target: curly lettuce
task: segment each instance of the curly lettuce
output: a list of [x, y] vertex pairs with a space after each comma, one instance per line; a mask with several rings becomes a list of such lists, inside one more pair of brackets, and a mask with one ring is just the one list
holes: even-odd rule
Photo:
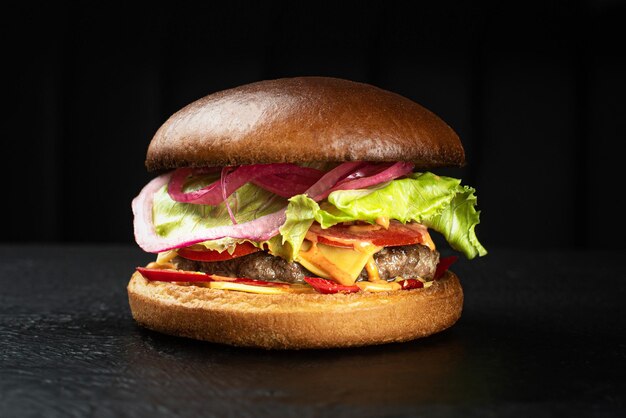
[[304, 195], [295, 196], [289, 199], [286, 222], [280, 229], [284, 244], [288, 243], [295, 253], [300, 247], [308, 229], [314, 220], [319, 222], [324, 229], [341, 222], [362, 221], [373, 223], [380, 217], [385, 217], [405, 223], [411, 221], [418, 222], [442, 234], [452, 247], [470, 259], [487, 254], [486, 250], [477, 239], [474, 228], [479, 224], [480, 212], [475, 209], [477, 199], [473, 188], [461, 185], [461, 180], [426, 173], [414, 173], [406, 178], [389, 182], [367, 189], [335, 191], [329, 195], [327, 200], [319, 205], [311, 199]]

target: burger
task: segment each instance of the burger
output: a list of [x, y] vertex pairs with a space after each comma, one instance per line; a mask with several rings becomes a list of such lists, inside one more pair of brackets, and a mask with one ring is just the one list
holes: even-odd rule
[[474, 189], [453, 178], [432, 174], [432, 169], [465, 165], [464, 147], [453, 130], [435, 114], [403, 96], [369, 85], [335, 78], [301, 77], [258, 82], [211, 94], [192, 103], [175, 113], [159, 128], [148, 147], [146, 167], [160, 174], [146, 185], [132, 203], [135, 239], [142, 249], [156, 255], [154, 261], [136, 269], [127, 287], [132, 315], [140, 325], [162, 333], [230, 345], [274, 349], [295, 349], [361, 346], [412, 340], [442, 331], [453, 325], [461, 315], [464, 295], [458, 277], [448, 268], [455, 257], [441, 258], [430, 233], [435, 232], [468, 259], [487, 254], [474, 232], [479, 220]]

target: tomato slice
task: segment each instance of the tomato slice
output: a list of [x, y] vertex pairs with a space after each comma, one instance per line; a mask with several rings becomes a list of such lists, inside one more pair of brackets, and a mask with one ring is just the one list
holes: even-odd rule
[[342, 242], [334, 241], [331, 239], [327, 238], [324, 236], [319, 236], [319, 234], [316, 238], [319, 243], [331, 246], [345, 248], [353, 248], [353, 244], [349, 242]]
[[219, 252], [212, 250], [192, 250], [188, 248], [182, 248], [178, 250], [178, 255], [189, 260], [214, 262], [215, 261], [223, 261], [247, 255], [261, 250], [249, 242], [245, 242], [237, 245], [233, 254], [229, 254], [228, 251]]
[[397, 220], [392, 220], [387, 229], [379, 225], [346, 225], [338, 224], [326, 229], [322, 229], [318, 223], [314, 223], [309, 229], [309, 233], [314, 234], [320, 243], [339, 247], [352, 247], [354, 243], [366, 241], [380, 247], [397, 246], [420, 244], [424, 242], [424, 237], [427, 233], [427, 228], [421, 224], [415, 223], [411, 223], [403, 224]]
[[342, 285], [326, 279], [314, 277], [305, 277], [304, 280], [310, 285], [318, 292], [323, 294], [346, 293], [353, 293], [361, 291], [359, 287], [355, 285], [350, 286]]

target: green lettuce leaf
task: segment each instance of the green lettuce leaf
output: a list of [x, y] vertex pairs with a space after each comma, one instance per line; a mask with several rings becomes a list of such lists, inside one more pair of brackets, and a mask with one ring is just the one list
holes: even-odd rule
[[293, 197], [288, 201], [287, 220], [281, 231], [284, 243], [288, 243], [294, 251], [299, 248], [313, 220], [319, 222], [324, 229], [338, 223], [358, 220], [373, 223], [380, 217], [387, 217], [405, 223], [411, 221], [418, 222], [442, 234], [453, 248], [463, 253], [470, 259], [488, 253], [475, 236], [475, 227], [479, 222], [479, 212], [475, 210], [476, 201], [475, 190], [467, 186], [461, 186], [458, 179], [439, 176], [427, 173], [415, 173], [404, 179], [396, 180], [367, 189], [336, 191], [330, 194], [327, 201], [318, 206], [312, 199], [302, 195]]
[[270, 254], [281, 257], [292, 262], [294, 254], [292, 248], [289, 244], [284, 243], [281, 235], [280, 234], [271, 238], [271, 239], [260, 244], [262, 248], [267, 248]]
[[[162, 237], [183, 236], [193, 233], [198, 228], [204, 228], [231, 225], [232, 223], [224, 202], [216, 206], [182, 203], [172, 200], [167, 192], [166, 185], [155, 194], [153, 204], [153, 219], [155, 230]], [[287, 200], [261, 188], [251, 183], [247, 183], [230, 196], [228, 201], [238, 223], [244, 223], [275, 212], [287, 206]], [[232, 253], [237, 244], [246, 241], [232, 238], [222, 238], [201, 243], [207, 248], [221, 252], [226, 250]]]
[[279, 232], [282, 237], [281, 244], [288, 247], [282, 251], [288, 255], [287, 259], [292, 260], [299, 251], [306, 234], [321, 208], [316, 202], [305, 195], [297, 195], [290, 198], [286, 213], [286, 222], [280, 227]]
[[249, 242], [256, 246], [260, 246], [257, 243], [246, 239], [240, 239], [225, 237], [224, 238], [206, 241], [196, 244], [204, 246], [207, 250], [219, 251], [217, 252], [221, 253], [225, 251], [232, 255], [235, 250], [237, 245], [242, 243]]

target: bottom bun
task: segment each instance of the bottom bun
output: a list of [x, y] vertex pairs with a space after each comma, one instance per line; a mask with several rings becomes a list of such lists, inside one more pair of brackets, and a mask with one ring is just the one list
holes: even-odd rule
[[147, 328], [167, 334], [238, 346], [272, 349], [294, 349], [362, 346], [407, 341], [437, 333], [453, 325], [461, 315], [463, 300], [463, 291], [457, 276], [450, 271], [427, 288], [373, 293], [365, 292], [350, 294], [289, 294], [265, 295], [149, 281], [136, 271], [128, 285], [129, 301], [133, 317], [140, 324]]

